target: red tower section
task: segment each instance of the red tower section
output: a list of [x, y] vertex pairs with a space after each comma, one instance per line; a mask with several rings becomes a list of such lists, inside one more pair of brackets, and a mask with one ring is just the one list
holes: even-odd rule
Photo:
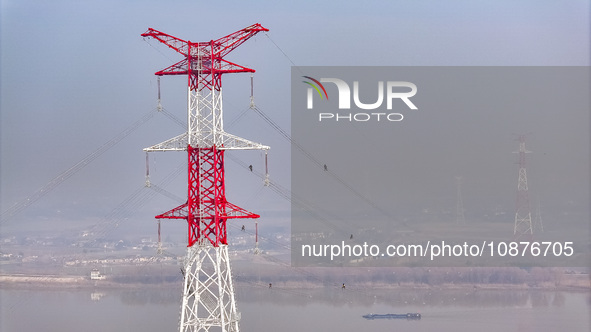
[[[227, 201], [225, 195], [224, 162], [224, 150], [218, 150], [214, 148], [194, 148], [188, 145], [188, 198], [187, 202], [167, 212], [156, 216], [156, 218], [169, 219], [185, 219], [188, 223], [188, 246], [192, 246], [201, 239], [207, 239], [212, 245], [227, 244], [227, 235], [226, 220], [236, 218], [259, 218], [259, 215], [249, 212]], [[199, 163], [200, 159], [205, 162], [200, 169]]]

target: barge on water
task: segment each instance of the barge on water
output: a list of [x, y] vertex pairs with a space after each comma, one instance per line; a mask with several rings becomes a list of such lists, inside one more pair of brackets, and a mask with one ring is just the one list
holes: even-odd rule
[[407, 313], [405, 314], [369, 314], [362, 316], [364, 318], [369, 320], [380, 319], [405, 319], [420, 320], [421, 318], [421, 314], [419, 313]]

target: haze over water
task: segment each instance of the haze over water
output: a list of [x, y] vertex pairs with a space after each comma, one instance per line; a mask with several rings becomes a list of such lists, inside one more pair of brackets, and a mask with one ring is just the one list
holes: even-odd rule
[[[590, 325], [588, 314], [591, 309], [591, 300], [588, 293], [578, 292], [474, 290], [470, 289], [454, 290], [375, 290], [327, 288], [317, 289], [284, 289], [275, 285], [273, 289], [239, 285], [237, 290], [238, 308], [241, 313], [241, 331], [360, 331], [364, 330], [429, 331], [560, 331], [589, 331]], [[170, 288], [162, 289], [145, 288], [130, 290], [47, 290], [40, 291], [4, 289], [0, 291], [2, 318], [0, 330], [25, 332], [40, 331], [173, 331], [178, 328], [179, 306], [179, 290]], [[402, 313], [421, 312], [422, 320], [391, 319], [365, 320], [362, 316], [369, 313]]]

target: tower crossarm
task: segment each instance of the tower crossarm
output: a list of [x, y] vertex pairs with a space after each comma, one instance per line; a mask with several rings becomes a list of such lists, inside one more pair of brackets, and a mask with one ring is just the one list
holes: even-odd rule
[[161, 76], [166, 75], [187, 75], [188, 73], [188, 62], [187, 58], [182, 60], [170, 66], [155, 73], [155, 75]]
[[[220, 150], [269, 150], [270, 147], [224, 132], [223, 132], [217, 136], [221, 138], [221, 144], [215, 146]], [[187, 151], [188, 137], [187, 132], [152, 146], [143, 149], [147, 152], [168, 151]], [[199, 145], [205, 147], [211, 147], [215, 143], [211, 140], [212, 135], [202, 135], [211, 139], [203, 139], [202, 140]]]
[[186, 151], [188, 144], [188, 136], [186, 132], [158, 144], [142, 149], [147, 152], [166, 151]]
[[216, 72], [221, 73], [239, 73], [248, 72], [253, 73], [256, 71], [255, 70], [239, 65], [223, 59], [220, 59], [219, 67], [220, 68], [216, 70]]
[[188, 46], [189, 42], [154, 29], [150, 28], [144, 33], [140, 35], [143, 37], [148, 37], [153, 38], [166, 45], [177, 52], [183, 55], [187, 56]]
[[218, 39], [213, 42], [214, 47], [213, 51], [214, 57], [222, 58], [238, 47], [249, 39], [255, 35], [260, 32], [265, 32], [270, 30], [264, 28], [261, 24], [257, 23], [250, 26]]
[[[254, 73], [255, 70], [245, 67], [223, 59], [216, 59], [214, 62], [214, 69], [213, 71], [211, 67], [211, 62], [201, 67], [192, 69], [192, 74], [210, 75], [214, 70], [217, 74], [234, 73], [242, 73], [247, 72]], [[155, 75], [161, 76], [166, 75], [185, 75], [189, 74], [188, 63], [188, 59], [184, 59], [174, 64], [155, 73]]]
[[223, 59], [224, 55], [225, 56], [261, 31], [270, 31], [257, 23], [250, 26], [218, 39], [214, 41], [204, 42], [192, 43], [151, 28], [141, 35], [146, 38], [153, 38], [186, 57], [184, 59], [156, 73], [156, 75], [178, 75], [189, 74], [189, 70], [188, 66], [190, 58], [202, 58], [201, 62], [197, 63], [192, 61], [191, 73], [210, 74], [213, 68], [217, 74], [248, 72], [254, 72], [254, 70], [241, 66]]
[[222, 138], [222, 145], [218, 148], [221, 150], [269, 150], [271, 147], [254, 142], [248, 140], [225, 132], [223, 132], [221, 136]]
[[[250, 212], [231, 203], [227, 201], [223, 203], [223, 207], [224, 213], [217, 216], [225, 219], [256, 219], [260, 218], [260, 215]], [[168, 211], [156, 216], [157, 219], [187, 219], [188, 215], [188, 202], [181, 205]], [[209, 210], [204, 210], [198, 215], [193, 216], [199, 218], [211, 218], [216, 215], [215, 211]]]

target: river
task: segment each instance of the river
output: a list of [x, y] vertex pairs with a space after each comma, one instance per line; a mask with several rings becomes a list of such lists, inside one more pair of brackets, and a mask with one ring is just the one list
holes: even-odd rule
[[[503, 331], [590, 331], [591, 296], [586, 292], [576, 292], [529, 290], [482, 290], [478, 289], [444, 290], [427, 289], [415, 290], [377, 289], [348, 287], [345, 291], [336, 286], [312, 289], [290, 289], [275, 285], [270, 289], [265, 285], [248, 285], [238, 285], [237, 294], [238, 308], [241, 313], [241, 331], [280, 331], [284, 332], [309, 331], [473, 331], [484, 332]], [[179, 306], [179, 290], [175, 288], [146, 288], [122, 289], [24, 290], [20, 289], [0, 289], [0, 332], [72, 331], [98, 332], [113, 331], [174, 331], [178, 328]], [[369, 313], [402, 313], [417, 312], [422, 314], [421, 320], [391, 319], [366, 320], [362, 316]]]

